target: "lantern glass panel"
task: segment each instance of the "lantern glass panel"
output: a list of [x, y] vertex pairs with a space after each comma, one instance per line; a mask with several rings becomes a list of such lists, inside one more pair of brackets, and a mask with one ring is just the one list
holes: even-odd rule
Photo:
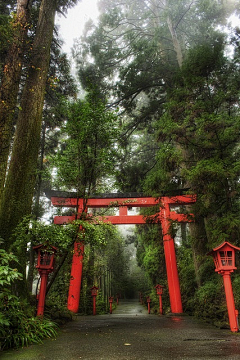
[[222, 266], [232, 266], [233, 264], [233, 258], [232, 251], [220, 251], [219, 254], [220, 252], [220, 257]]
[[52, 256], [52, 254], [48, 252], [45, 252], [41, 251], [40, 256], [40, 265], [50, 265]]

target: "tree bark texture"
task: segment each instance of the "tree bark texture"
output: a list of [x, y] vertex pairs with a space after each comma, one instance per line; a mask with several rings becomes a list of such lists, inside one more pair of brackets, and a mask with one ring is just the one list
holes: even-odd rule
[[3, 193], [0, 211], [0, 234], [6, 242], [6, 249], [11, 245], [10, 237], [14, 228], [21, 220], [23, 216], [31, 213], [32, 198], [34, 191], [41, 130], [43, 105], [50, 57], [50, 48], [52, 40], [54, 25], [54, 21], [57, 4], [57, 0], [43, 0], [40, 7], [39, 16], [36, 33], [32, 49], [31, 59], [26, 82], [22, 93], [21, 106], [18, 117], [10, 165], [5, 188]]
[[2, 79], [0, 90], [0, 169], [0, 202], [1, 200], [1, 196], [4, 187], [10, 146], [13, 134], [13, 122], [14, 114], [16, 109], [19, 86], [21, 76], [22, 66], [29, 24], [29, 15], [31, 8], [31, 1], [27, 0], [17, 0], [17, 13], [12, 22], [13, 34], [13, 39], [8, 51], [6, 58]]

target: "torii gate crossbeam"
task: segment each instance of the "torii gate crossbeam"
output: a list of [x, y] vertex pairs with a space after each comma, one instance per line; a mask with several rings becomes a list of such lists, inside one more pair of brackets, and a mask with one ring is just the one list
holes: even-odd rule
[[[164, 249], [167, 275], [169, 292], [171, 311], [173, 313], [183, 313], [180, 288], [174, 241], [170, 234], [170, 221], [186, 222], [190, 222], [189, 216], [172, 211], [172, 207], [176, 206], [193, 204], [196, 200], [196, 196], [192, 195], [182, 195], [170, 197], [164, 196], [160, 198], [133, 196], [119, 196], [119, 194], [114, 194], [114, 196], [102, 197], [93, 197], [85, 200], [87, 208], [96, 208], [119, 207], [119, 215], [99, 217], [100, 220], [114, 224], [146, 224], [146, 220], [144, 216], [140, 215], [128, 215], [128, 207], [149, 207], [159, 205], [159, 210], [158, 214], [153, 216], [153, 222], [160, 222], [162, 227]], [[82, 265], [84, 248], [82, 244], [75, 242], [68, 299], [68, 309], [73, 312], [77, 313], [79, 305], [82, 271]], [[83, 199], [78, 198], [66, 195], [62, 193], [51, 191], [50, 195], [52, 204], [59, 207], [69, 207], [78, 208], [77, 212], [80, 216], [83, 211]], [[59, 225], [69, 223], [77, 218], [74, 216], [55, 216], [54, 223]]]

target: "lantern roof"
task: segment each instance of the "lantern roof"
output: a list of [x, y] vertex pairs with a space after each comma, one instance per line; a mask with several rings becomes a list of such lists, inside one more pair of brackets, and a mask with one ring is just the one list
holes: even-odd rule
[[91, 290], [94, 289], [98, 289], [98, 287], [94, 285], [91, 289]]
[[57, 250], [57, 248], [51, 245], [40, 244], [33, 247], [33, 248], [36, 252], [38, 249], [49, 250], [53, 250], [55, 253]]
[[228, 246], [233, 249], [240, 251], [240, 248], [226, 241], [225, 241], [219, 245], [211, 250], [208, 254], [207, 252], [207, 255], [211, 255], [215, 252], [220, 250], [224, 247]]

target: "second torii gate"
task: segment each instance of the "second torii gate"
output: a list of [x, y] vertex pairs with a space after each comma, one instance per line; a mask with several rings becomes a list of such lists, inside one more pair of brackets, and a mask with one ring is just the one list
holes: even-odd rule
[[[51, 199], [52, 205], [60, 207], [70, 207], [77, 208], [77, 213], [80, 214], [88, 208], [105, 208], [113, 206], [119, 207], [119, 215], [100, 217], [102, 221], [114, 224], [146, 224], [146, 218], [142, 215], [128, 215], [128, 207], [149, 207], [159, 205], [159, 212], [152, 217], [154, 223], [160, 222], [162, 227], [164, 250], [168, 283], [171, 311], [173, 313], [183, 313], [178, 273], [175, 249], [174, 240], [170, 234], [170, 221], [187, 222], [191, 221], [188, 215], [184, 214], [180, 214], [175, 211], [172, 211], [171, 207], [193, 204], [196, 200], [195, 195], [182, 195], [170, 197], [164, 196], [160, 198], [146, 197], [135, 196], [131, 194], [126, 197], [119, 197], [119, 194], [110, 194], [103, 197], [91, 197], [86, 200], [77, 198], [71, 194], [60, 192], [51, 191], [48, 195]], [[77, 314], [79, 306], [82, 271], [82, 266], [84, 247], [83, 243], [75, 242], [72, 265], [70, 282], [68, 300], [68, 309]], [[61, 225], [68, 223], [76, 219], [76, 216], [56, 216], [53, 223]], [[84, 202], [86, 202], [85, 209], [84, 209]]]

